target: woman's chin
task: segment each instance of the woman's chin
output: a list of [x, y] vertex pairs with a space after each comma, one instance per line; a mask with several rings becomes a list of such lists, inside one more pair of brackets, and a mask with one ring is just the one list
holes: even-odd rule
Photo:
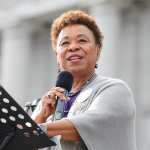
[[73, 74], [79, 74], [77, 75], [82, 74], [86, 74], [87, 71], [88, 73], [88, 69], [84, 67], [80, 66], [78, 67], [71, 67], [66, 70], [70, 72]]

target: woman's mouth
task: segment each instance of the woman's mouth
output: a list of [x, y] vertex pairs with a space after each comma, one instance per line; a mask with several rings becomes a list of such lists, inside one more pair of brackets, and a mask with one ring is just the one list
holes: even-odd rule
[[79, 55], [75, 55], [77, 54], [73, 55], [72, 55], [67, 58], [67, 60], [72, 62], [76, 62], [80, 61], [83, 57]]

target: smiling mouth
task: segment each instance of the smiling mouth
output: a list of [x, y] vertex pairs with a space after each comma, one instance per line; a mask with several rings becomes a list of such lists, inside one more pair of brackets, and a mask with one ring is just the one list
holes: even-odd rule
[[76, 55], [72, 56], [70, 56], [67, 60], [72, 62], [79, 61], [83, 58], [83, 57]]

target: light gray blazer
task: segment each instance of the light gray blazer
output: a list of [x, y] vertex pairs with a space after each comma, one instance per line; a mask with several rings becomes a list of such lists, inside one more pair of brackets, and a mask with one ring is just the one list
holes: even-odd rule
[[92, 150], [136, 150], [135, 126], [135, 105], [132, 93], [127, 84], [120, 80], [98, 76], [89, 84], [85, 87], [77, 98], [69, 113], [68, 118], [74, 125], [79, 133], [81, 137], [84, 142], [75, 143], [67, 142], [62, 144], [62, 149], [65, 150], [87, 150], [85, 149]]
[[[135, 104], [133, 98], [132, 93], [127, 84], [120, 80], [116, 79], [108, 78], [100, 76], [96, 76], [94, 80], [83, 88], [70, 110], [67, 119], [72, 122], [79, 133], [82, 139], [80, 142], [67, 142], [63, 141], [61, 142], [62, 150], [136, 150], [135, 129]], [[60, 146], [59, 144], [59, 148], [52, 148], [50, 149], [61, 150]]]

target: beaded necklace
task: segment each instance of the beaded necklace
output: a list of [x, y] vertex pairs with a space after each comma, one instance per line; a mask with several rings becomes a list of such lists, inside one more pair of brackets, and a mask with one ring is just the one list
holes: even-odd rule
[[77, 97], [82, 90], [83, 89], [86, 87], [88, 86], [86, 85], [88, 85], [96, 78], [96, 74], [94, 72], [89, 79], [89, 80], [86, 81], [86, 82], [81, 88], [78, 92], [74, 93], [70, 92], [68, 95], [68, 96], [70, 99], [64, 103], [64, 112], [63, 116], [66, 117], [67, 116], [70, 109]]

